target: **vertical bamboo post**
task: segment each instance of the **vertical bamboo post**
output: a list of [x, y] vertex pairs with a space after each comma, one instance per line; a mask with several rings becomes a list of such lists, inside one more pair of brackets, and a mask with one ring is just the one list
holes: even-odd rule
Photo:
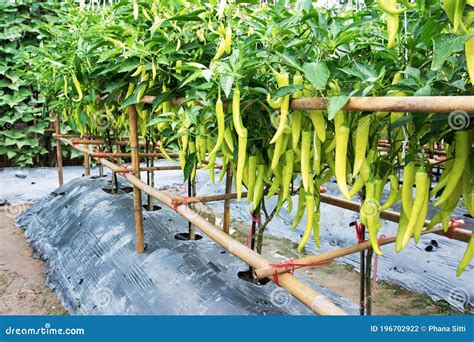
[[[226, 198], [224, 202], [224, 210], [223, 227], [223, 231], [228, 234], [229, 234], [230, 228], [230, 199]], [[227, 195], [231, 194], [232, 188], [232, 169], [230, 163], [228, 163], [227, 166], [226, 175], [225, 194]]]
[[[140, 178], [140, 166], [139, 147], [138, 138], [137, 117], [137, 113], [134, 105], [128, 106], [129, 122], [129, 128], [130, 142], [132, 165], [133, 174], [138, 178]], [[141, 190], [136, 186], [133, 187], [134, 206], [134, 210], [136, 234], [136, 250], [138, 254], [143, 253], [144, 249], [144, 235], [142, 211], [142, 205]]]
[[[62, 151], [61, 141], [59, 137], [58, 137], [56, 141], [56, 150], [58, 174], [58, 177], [59, 185], [62, 186], [64, 182], [63, 175]], [[55, 132], [56, 134], [60, 134], [60, 120], [59, 113], [56, 114], [55, 123]]]
[[[365, 295], [365, 250], [360, 251], [360, 304], [359, 308], [360, 310], [360, 314], [362, 317], [365, 313], [365, 300], [366, 302]], [[365, 226], [362, 232], [361, 239], [364, 240], [365, 238]]]
[[[90, 158], [89, 153], [84, 153], [84, 175], [86, 176], [90, 176]], [[88, 152], [90, 148], [90, 145], [83, 145], [83, 147], [87, 149]]]
[[[153, 209], [153, 203], [152, 205], [153, 200], [151, 196], [149, 195], [147, 195], [147, 205], [148, 211], [152, 211]], [[150, 151], [150, 142], [148, 138], [145, 141], [145, 148], [147, 153], [151, 152]], [[151, 185], [151, 171], [149, 170], [147, 170], [147, 185]], [[146, 166], [149, 167], [150, 165], [150, 157], [146, 157]]]

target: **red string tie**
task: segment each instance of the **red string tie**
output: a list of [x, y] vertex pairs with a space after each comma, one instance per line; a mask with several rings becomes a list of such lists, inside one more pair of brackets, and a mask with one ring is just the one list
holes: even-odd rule
[[[178, 206], [182, 204], [187, 205], [188, 203], [189, 197], [187, 196], [182, 197], [176, 198], [173, 204], [173, 210], [176, 211], [177, 211]], [[182, 203], [180, 203], [181, 201], [182, 199]]]
[[448, 238], [452, 239], [454, 235], [454, 229], [457, 228], [469, 226], [471, 225], [465, 223], [464, 220], [457, 220], [453, 218], [451, 218], [449, 222], [449, 225], [447, 235]]
[[253, 212], [250, 213], [252, 221], [253, 222], [258, 223], [262, 223], [262, 218], [257, 216], [256, 214], [255, 216]]
[[314, 263], [294, 263], [293, 259], [289, 259], [277, 264], [270, 264], [271, 267], [275, 269], [274, 273], [273, 274], [273, 280], [278, 287], [279, 285], [279, 277], [278, 268], [285, 268], [286, 272], [291, 273], [289, 274], [293, 275], [296, 268], [297, 267], [312, 267], [319, 266], [327, 264], [329, 264], [332, 262], [331, 260]]
[[356, 221], [355, 222], [355, 227], [357, 239], [358, 244], [362, 243], [367, 241], [368, 240], [364, 240], [362, 237], [365, 230], [365, 228], [363, 224]]
[[124, 170], [122, 172], [123, 177], [125, 177], [127, 172], [129, 172], [127, 171], [131, 169], [131, 168], [130, 164], [124, 164], [123, 166]]

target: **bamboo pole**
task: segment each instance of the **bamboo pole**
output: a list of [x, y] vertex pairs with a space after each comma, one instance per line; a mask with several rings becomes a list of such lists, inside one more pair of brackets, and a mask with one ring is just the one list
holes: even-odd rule
[[[140, 161], [138, 141], [137, 113], [134, 105], [128, 106], [129, 124], [130, 143], [132, 160], [133, 175], [140, 181]], [[136, 250], [139, 254], [144, 252], [144, 235], [142, 211], [142, 202], [141, 191], [138, 186], [133, 186], [134, 209], [136, 236]]]
[[[327, 261], [359, 252], [366, 250], [370, 248], [370, 241], [360, 242], [359, 244], [341, 248], [335, 250], [320, 254], [307, 256], [294, 261], [295, 265], [291, 267], [295, 269], [305, 267], [300, 265], [319, 263]], [[269, 265], [266, 265], [265, 267], [255, 270], [254, 277], [258, 279], [269, 277], [276, 273], [280, 274], [288, 272], [289, 268], [281, 267], [276, 268]], [[379, 240], [379, 246], [390, 244], [396, 241], [396, 237], [390, 237]], [[441, 225], [437, 225], [433, 230], [422, 232], [423, 235], [431, 233], [435, 233], [441, 230]]]
[[[90, 176], [90, 157], [89, 152], [85, 153], [84, 154], [84, 175], [86, 176]], [[88, 146], [87, 145], [87, 150], [89, 150]], [[84, 147], [86, 147], [85, 145]]]
[[[342, 109], [353, 111], [382, 112], [404, 112], [449, 113], [462, 111], [468, 113], [474, 113], [474, 96], [408, 96], [404, 97], [400, 96], [376, 96], [372, 97], [352, 97]], [[290, 106], [290, 110], [323, 110], [327, 109], [328, 99], [323, 97], [315, 97], [313, 98], [301, 98], [292, 100]], [[156, 97], [150, 96], [144, 96], [140, 102], [143, 103], [152, 103]], [[173, 104], [178, 105], [185, 100], [182, 98], [178, 98], [173, 100]]]
[[[321, 202], [356, 212], [360, 212], [361, 204], [356, 202], [324, 194], [320, 194]], [[460, 229], [455, 227], [450, 232], [438, 231], [432, 233], [445, 236], [450, 238], [468, 243], [470, 239], [471, 235], [470, 231], [464, 229]], [[400, 218], [400, 213], [394, 211], [388, 210], [384, 210], [380, 212], [380, 218], [397, 223], [399, 222]], [[424, 225], [428, 225], [431, 221], [426, 220]]]
[[[57, 137], [56, 142], [56, 154], [57, 160], [58, 176], [59, 186], [62, 186], [64, 182], [63, 171], [62, 154], [62, 150], [61, 139]], [[56, 114], [55, 123], [55, 133], [59, 135], [60, 135], [60, 122], [59, 113]]]
[[[447, 113], [463, 111], [467, 113], [474, 113], [474, 96], [408, 96], [404, 97], [394, 96], [383, 96], [381, 97], [352, 97], [344, 107], [343, 109], [351, 111], [384, 112], [408, 112]], [[301, 98], [299, 99], [293, 99], [290, 106], [291, 110], [320, 110], [327, 109], [327, 98]]]
[[[225, 200], [223, 201], [229, 200], [236, 199], [236, 193], [230, 193], [228, 194], [218, 195], [214, 195], [195, 197], [188, 197], [184, 198], [180, 197], [174, 198], [173, 201], [175, 205], [194, 203], [203, 203], [219, 201]], [[245, 198], [247, 196], [247, 192], [242, 192], [242, 198]]]
[[231, 194], [232, 188], [232, 169], [230, 163], [228, 163], [227, 166], [226, 174], [226, 178], [224, 204], [223, 230], [224, 233], [229, 234], [230, 230], [230, 203], [231, 197], [229, 196], [235, 195], [235, 199], [237, 194]]

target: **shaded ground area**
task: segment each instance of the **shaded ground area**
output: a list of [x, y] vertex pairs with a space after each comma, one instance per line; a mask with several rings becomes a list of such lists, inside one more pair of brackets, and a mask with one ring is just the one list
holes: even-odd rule
[[17, 228], [14, 221], [15, 214], [18, 212], [18, 208], [6, 207], [0, 207], [0, 239], [1, 243], [0, 254], [0, 315], [62, 315], [67, 314], [60, 303], [58, 298], [45, 283], [45, 268], [43, 262], [33, 258], [31, 248], [26, 239], [23, 231]]

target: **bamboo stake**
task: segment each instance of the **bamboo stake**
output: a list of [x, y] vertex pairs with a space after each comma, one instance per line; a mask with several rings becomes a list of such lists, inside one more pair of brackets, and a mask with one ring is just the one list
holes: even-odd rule
[[[352, 97], [343, 109], [351, 111], [384, 112], [407, 112], [448, 113], [462, 111], [469, 113], [474, 113], [474, 96], [409, 96], [403, 97], [391, 96], [384, 96], [380, 97]], [[327, 98], [301, 98], [299, 99], [293, 99], [290, 106], [291, 110], [320, 110], [327, 109]]]
[[[88, 152], [86, 153], [84, 153], [84, 175], [86, 176], [90, 176], [90, 156]], [[88, 150], [89, 150], [88, 146], [83, 146]]]
[[[58, 176], [59, 186], [62, 186], [64, 182], [63, 173], [62, 152], [61, 139], [57, 137], [56, 144], [56, 154], [57, 160]], [[59, 135], [60, 135], [60, 122], [59, 113], [56, 114], [55, 123], [55, 133]]]
[[[361, 204], [356, 202], [324, 194], [320, 194], [321, 202], [356, 212], [360, 212]], [[456, 240], [461, 241], [468, 243], [470, 239], [471, 235], [470, 231], [464, 229], [460, 229], [455, 227], [449, 233], [441, 230], [432, 233], [444, 236], [449, 237]], [[400, 218], [400, 213], [394, 211], [388, 210], [384, 210], [380, 212], [380, 218], [397, 223], [399, 222]], [[426, 220], [424, 225], [428, 225], [431, 221]]]
[[[342, 109], [353, 111], [382, 112], [405, 112], [448, 113], [462, 111], [469, 113], [474, 113], [474, 96], [408, 96], [404, 97], [398, 96], [383, 96], [375, 97], [352, 97]], [[315, 97], [313, 98], [301, 98], [292, 100], [290, 106], [290, 110], [323, 110], [327, 109], [328, 99], [323, 97]], [[156, 97], [150, 96], [144, 96], [140, 102], [143, 103], [152, 103]], [[178, 98], [173, 100], [173, 104], [178, 105], [185, 100], [182, 98]]]
[[[228, 193], [230, 194], [216, 195], [203, 196], [197, 197], [192, 197], [194, 196], [184, 198], [180, 197], [174, 198], [173, 201], [175, 205], [187, 204], [192, 203], [203, 203], [219, 201], [236, 199], [236, 193]], [[247, 196], [247, 192], [242, 192], [242, 198], [245, 198]]]
[[[134, 172], [133, 174], [140, 182], [140, 161], [138, 141], [137, 114], [134, 105], [131, 105], [127, 107], [128, 109], [130, 131], [129, 129], [130, 139], [130, 143], [132, 159], [132, 168]], [[135, 222], [136, 234], [136, 250], [139, 254], [144, 252], [144, 235], [142, 211], [142, 202], [141, 191], [138, 186], [134, 186], [133, 189]]]
[[[359, 244], [337, 249], [335, 250], [320, 254], [307, 256], [294, 261], [295, 264], [310, 264], [319, 263], [327, 261], [352, 254], [370, 249], [370, 241], [366, 241]], [[280, 274], [288, 272], [290, 269], [283, 267], [277, 268], [267, 265], [265, 267], [255, 270], [254, 277], [258, 279], [269, 277], [276, 273]], [[396, 241], [396, 237], [390, 237], [379, 240], [379, 246], [390, 244]], [[441, 230], [441, 225], [437, 225], [433, 230], [422, 232], [423, 235], [436, 232]], [[297, 269], [305, 266], [294, 265], [292, 268]]]
[[235, 195], [235, 199], [237, 194], [231, 194], [232, 188], [232, 169], [230, 163], [227, 164], [226, 177], [225, 191], [224, 206], [223, 229], [224, 233], [229, 234], [230, 230], [230, 201], [231, 197], [229, 196]]

